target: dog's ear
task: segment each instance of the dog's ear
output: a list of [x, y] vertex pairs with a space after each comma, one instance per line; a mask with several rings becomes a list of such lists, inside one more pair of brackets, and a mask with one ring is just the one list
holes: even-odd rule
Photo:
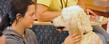
[[54, 19], [53, 20], [53, 25], [56, 26], [64, 26], [64, 22], [62, 16], [59, 16]]
[[59, 16], [57, 17], [54, 19], [53, 19], [52, 23], [56, 28], [60, 30], [61, 29], [63, 31], [68, 31], [68, 29], [66, 29], [66, 24], [64, 23], [66, 23], [62, 17], [63, 16]]

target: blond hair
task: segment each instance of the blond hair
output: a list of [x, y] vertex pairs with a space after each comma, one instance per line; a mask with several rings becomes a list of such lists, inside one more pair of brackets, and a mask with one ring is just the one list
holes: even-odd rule
[[68, 7], [63, 9], [62, 12], [62, 14], [64, 21], [69, 21], [69, 25], [70, 27], [69, 31], [74, 32], [79, 32], [79, 31], [84, 33], [89, 31], [93, 31], [92, 30], [91, 24], [89, 18], [86, 14], [85, 12], [80, 6], [76, 5], [74, 6]]

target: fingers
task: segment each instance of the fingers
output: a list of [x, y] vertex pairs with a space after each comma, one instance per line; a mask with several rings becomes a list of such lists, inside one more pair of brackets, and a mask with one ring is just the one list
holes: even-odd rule
[[86, 10], [88, 14], [90, 14], [94, 16], [96, 16], [96, 15], [92, 10], [88, 9]]
[[75, 44], [79, 44], [81, 42], [82, 36], [81, 34], [76, 34], [72, 35], [72, 39], [71, 37], [73, 43]]
[[82, 35], [83, 34], [78, 34], [74, 33], [76, 34], [69, 35], [64, 42], [66, 43], [64, 44], [80, 44], [81, 43]]

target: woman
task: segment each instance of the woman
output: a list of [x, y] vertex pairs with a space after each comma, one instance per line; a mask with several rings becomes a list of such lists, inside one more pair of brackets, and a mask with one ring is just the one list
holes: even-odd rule
[[4, 34], [6, 38], [6, 44], [37, 44], [36, 37], [33, 31], [32, 31], [26, 28], [31, 28], [33, 22], [35, 18], [35, 3], [31, 0], [11, 0], [11, 4], [10, 2], [11, 8], [9, 12], [10, 12], [10, 13], [6, 15], [5, 16], [4, 20], [9, 22], [4, 23], [6, 22], [2, 22], [2, 23], [7, 24], [9, 24], [5, 26], [6, 31], [5, 29]]

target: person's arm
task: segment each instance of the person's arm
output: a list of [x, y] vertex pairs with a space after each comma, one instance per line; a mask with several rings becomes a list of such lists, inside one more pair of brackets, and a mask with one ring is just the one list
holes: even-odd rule
[[37, 19], [40, 21], [51, 21], [56, 17], [60, 15], [60, 11], [50, 11], [47, 6], [39, 4], [37, 4], [37, 13], [36, 11]]
[[5, 44], [5, 36], [3, 35], [1, 36], [0, 37], [0, 44]]
[[91, 26], [93, 27], [93, 31], [102, 35], [103, 35], [107, 42], [109, 42], [109, 34], [102, 28], [103, 27], [96, 25]]

